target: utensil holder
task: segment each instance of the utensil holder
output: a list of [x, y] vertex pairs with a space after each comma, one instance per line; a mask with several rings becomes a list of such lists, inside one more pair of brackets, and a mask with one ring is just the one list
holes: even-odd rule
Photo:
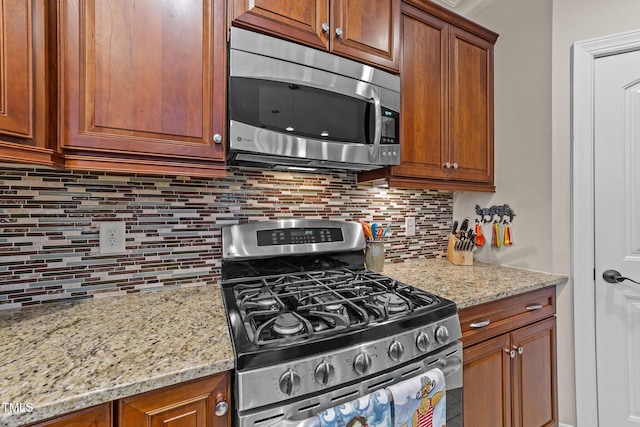
[[455, 249], [456, 244], [460, 240], [454, 235], [450, 233], [447, 254], [447, 259], [455, 265], [473, 265], [473, 250], [464, 251]]
[[385, 255], [384, 242], [380, 241], [366, 241], [365, 258], [365, 262], [367, 269], [376, 272], [382, 272], [384, 263]]

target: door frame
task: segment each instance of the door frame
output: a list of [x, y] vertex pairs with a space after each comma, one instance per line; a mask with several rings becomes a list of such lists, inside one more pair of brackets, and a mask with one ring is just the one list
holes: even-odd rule
[[640, 50], [640, 30], [626, 33], [574, 43], [571, 49], [572, 81], [571, 106], [571, 159], [572, 181], [571, 214], [571, 276], [573, 281], [574, 323], [575, 384], [576, 418], [578, 427], [598, 427], [596, 363], [595, 311], [595, 243], [594, 162], [595, 60], [601, 57], [633, 51]]

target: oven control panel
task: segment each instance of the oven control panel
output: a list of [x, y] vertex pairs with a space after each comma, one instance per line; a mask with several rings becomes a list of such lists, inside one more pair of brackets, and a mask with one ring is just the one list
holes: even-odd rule
[[341, 228], [283, 228], [285, 229], [257, 230], [257, 242], [258, 246], [270, 246], [304, 244], [327, 243], [344, 241], [344, 239]]

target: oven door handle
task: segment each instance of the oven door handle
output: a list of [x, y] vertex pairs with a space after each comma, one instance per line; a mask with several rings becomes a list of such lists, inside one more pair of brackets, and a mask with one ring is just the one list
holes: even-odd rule
[[291, 420], [282, 420], [274, 424], [268, 424], [271, 425], [281, 427], [321, 427], [320, 419], [317, 415], [313, 417], [302, 420], [295, 421]]
[[449, 357], [445, 359], [439, 359], [434, 363], [429, 366], [429, 368], [436, 367], [440, 369], [446, 377], [451, 375], [462, 369], [462, 359], [459, 357]]

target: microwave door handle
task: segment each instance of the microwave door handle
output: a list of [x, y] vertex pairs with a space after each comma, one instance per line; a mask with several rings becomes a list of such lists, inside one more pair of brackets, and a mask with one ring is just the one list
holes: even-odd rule
[[375, 114], [375, 122], [374, 141], [372, 145], [379, 146], [381, 141], [382, 123], [382, 114], [380, 98], [378, 91], [375, 88], [372, 92], [372, 97], [374, 102]]

